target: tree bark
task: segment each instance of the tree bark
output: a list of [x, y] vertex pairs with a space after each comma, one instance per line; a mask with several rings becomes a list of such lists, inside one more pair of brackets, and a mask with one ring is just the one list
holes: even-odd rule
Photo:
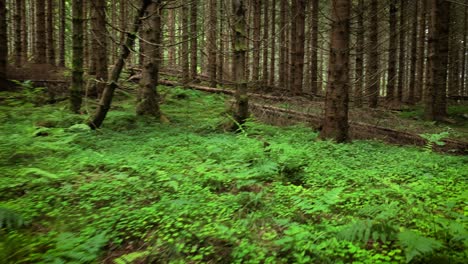
[[395, 88], [396, 76], [397, 78], [396, 71], [396, 66], [397, 60], [396, 62], [397, 46], [397, 13], [396, 0], [390, 0], [389, 27], [389, 40], [388, 63], [387, 85], [386, 90], [386, 98], [387, 102], [392, 102], [394, 99]]
[[44, 37], [46, 32], [45, 23], [46, 25], [45, 6], [45, 0], [36, 0], [35, 5], [35, 16], [36, 20], [35, 27], [36, 32], [35, 45], [35, 63], [42, 64], [46, 63], [46, 38]]
[[349, 140], [348, 129], [348, 107], [349, 67], [349, 55], [350, 21], [349, 21], [351, 2], [350, 0], [332, 0], [332, 24], [331, 33], [329, 70], [325, 104], [325, 114], [324, 121], [320, 137], [324, 139], [333, 139], [338, 142], [345, 142]]
[[22, 21], [21, 29], [22, 41], [21, 39], [22, 45], [22, 63], [26, 63], [28, 60], [28, 51], [29, 45], [28, 24], [27, 5], [27, 1], [25, 0], [21, 0], [22, 2], [22, 7], [21, 11]]
[[467, 46], [468, 37], [467, 39], [468, 33], [468, 6], [467, 6], [464, 11], [464, 15], [463, 36], [463, 46], [461, 60], [462, 65], [461, 74], [461, 82], [460, 86], [461, 92], [459, 93], [463, 96], [466, 95], [468, 81], [466, 77], [467, 77], [466, 71], [467, 67], [467, 59], [466, 52], [468, 45]]
[[84, 47], [83, 42], [84, 29], [83, 24], [83, 0], [73, 0], [72, 5], [72, 19], [73, 33], [72, 40], [73, 44], [72, 65], [72, 81], [70, 91], [70, 108], [73, 113], [79, 113], [81, 106], [82, 101], [83, 79], [83, 51]]
[[[197, 19], [198, 9], [198, 0], [192, 0], [191, 5], [191, 38], [190, 42], [191, 47], [190, 72], [190, 77], [193, 81], [197, 79], [198, 55], [197, 57], [198, 51], [198, 29], [197, 25], [198, 23]], [[213, 34], [216, 34], [216, 30], [215, 33]]]
[[418, 37], [417, 39], [418, 21], [418, 11], [419, 7], [418, 2], [417, 0], [413, 3], [412, 25], [411, 46], [411, 53], [410, 76], [410, 80], [409, 85], [407, 102], [410, 104], [414, 104], [416, 102], [415, 97], [416, 78], [417, 56], [417, 44]]
[[216, 79], [217, 59], [217, 44], [216, 40], [217, 36], [217, 0], [210, 0], [209, 5], [209, 19], [208, 24], [209, 30], [207, 36], [208, 58], [208, 69], [209, 83], [210, 87], [216, 87], [217, 83]]
[[375, 108], [378, 106], [378, 102], [380, 87], [379, 60], [379, 45], [378, 41], [379, 37], [378, 34], [379, 30], [378, 11], [378, 0], [371, 0], [370, 7], [370, 24], [369, 28], [370, 32], [369, 37], [369, 60], [367, 64], [368, 67], [367, 72], [368, 79], [367, 84], [367, 91], [368, 103], [370, 108]]
[[358, 4], [356, 9], [357, 15], [356, 45], [355, 70], [355, 79], [354, 100], [354, 105], [360, 109], [363, 105], [363, 96], [364, 74], [364, 29], [364, 0], [358, 0]]
[[233, 36], [234, 58], [233, 62], [234, 80], [236, 84], [235, 104], [234, 117], [235, 123], [233, 126], [233, 130], [238, 130], [245, 122], [249, 115], [249, 111], [247, 89], [247, 82], [245, 74], [245, 67], [246, 65], [245, 60], [247, 49], [247, 30], [246, 15], [245, 0], [232, 0], [233, 22]]
[[108, 77], [107, 41], [106, 20], [106, 0], [96, 0], [92, 3], [93, 13], [93, 27], [94, 45], [94, 49], [96, 68], [96, 78], [97, 82], [96, 86], [96, 90], [98, 97], [100, 97], [106, 85]]
[[319, 87], [318, 72], [318, 25], [319, 19], [318, 14], [319, 16], [319, 0], [312, 0], [312, 11], [311, 15], [312, 19], [311, 38], [311, 56], [310, 60], [311, 66], [311, 93], [316, 96], [319, 90], [318, 85]]
[[424, 88], [424, 79], [425, 57], [426, 35], [426, 18], [427, 0], [421, 0], [420, 5], [418, 17], [418, 50], [416, 66], [417, 66], [416, 71], [416, 80], [415, 87], [416, 85], [415, 94], [415, 102], [421, 101]]
[[269, 76], [269, 80], [268, 84], [271, 86], [275, 86], [275, 76], [276, 76], [275, 72], [276, 44], [276, 0], [270, 0], [272, 1], [271, 6], [271, 22], [272, 20], [271, 27], [271, 36], [272, 36], [270, 40], [271, 44], [270, 69]]
[[55, 0], [47, 0], [47, 16], [46, 20], [47, 24], [47, 63], [51, 65], [56, 65], [55, 57], [55, 43], [54, 39], [55, 33], [54, 23], [55, 5]]
[[252, 36], [253, 48], [252, 74], [252, 81], [257, 85], [259, 80], [260, 66], [261, 43], [260, 37], [261, 37], [261, 0], [252, 0], [253, 18], [253, 32]]
[[403, 90], [405, 89], [406, 71], [406, 40], [405, 42], [406, 36], [406, 18], [407, 0], [400, 0], [400, 15], [399, 46], [399, 58], [398, 79], [398, 83], [396, 96], [396, 100], [401, 103], [403, 100]]
[[428, 5], [430, 12], [429, 37], [429, 49], [428, 62], [430, 69], [426, 94], [425, 97], [425, 119], [433, 121], [443, 121], [447, 115], [446, 110], [446, 98], [447, 76], [448, 52], [448, 34], [450, 18], [449, 16], [450, 8], [450, 3], [444, 0], [429, 0]]
[[147, 58], [145, 61], [142, 73], [142, 77], [140, 83], [136, 111], [137, 115], [143, 115], [154, 116], [160, 119], [161, 115], [159, 105], [159, 96], [157, 91], [157, 87], [159, 80], [159, 71], [161, 63], [161, 47], [162, 43], [161, 38], [162, 31], [161, 18], [161, 0], [157, 0], [148, 7], [148, 12], [150, 16], [147, 20], [146, 32], [143, 33], [146, 41], [144, 50]]
[[16, 2], [14, 19], [15, 21], [15, 66], [19, 68], [20, 67], [22, 66], [22, 56], [23, 58], [22, 49], [22, 27], [23, 21], [22, 23], [23, 18], [22, 15], [24, 0], [17, 0]]
[[101, 126], [110, 108], [114, 92], [118, 85], [117, 83], [126, 60], [130, 54], [130, 47], [132, 47], [141, 24], [141, 19], [144, 15], [149, 5], [151, 4], [152, 0], [141, 0], [139, 10], [138, 8], [137, 14], [133, 22], [133, 27], [131, 31], [126, 34], [126, 38], [124, 42], [121, 46], [121, 53], [109, 77], [109, 80], [104, 90], [97, 110], [91, 121], [87, 124], [93, 129], [97, 129]]
[[217, 83], [221, 85], [223, 84], [224, 76], [224, 66], [225, 60], [224, 56], [225, 52], [225, 34], [223, 30], [225, 26], [225, 16], [224, 3], [219, 4], [219, 12], [220, 22], [218, 27], [219, 45], [217, 63]]
[[172, 8], [168, 10], [168, 30], [169, 38], [168, 59], [168, 63], [170, 67], [172, 67], [177, 64], [176, 63], [175, 61], [176, 57], [176, 48], [175, 46], [176, 42], [175, 37], [176, 19], [175, 10]]
[[292, 8], [294, 20], [292, 21], [291, 32], [291, 71], [290, 76], [292, 79], [290, 80], [291, 84], [291, 88], [292, 94], [297, 95], [302, 94], [303, 77], [304, 61], [304, 54], [305, 32], [305, 16], [306, 4], [304, 0], [293, 0], [292, 3], [293, 3]]
[[279, 70], [279, 86], [286, 87], [286, 81], [288, 80], [287, 76], [288, 68], [287, 52], [288, 50], [287, 37], [288, 39], [287, 30], [287, 18], [286, 20], [288, 4], [287, 0], [280, 0], [281, 7], [280, 14], [280, 47]]
[[269, 4], [269, 0], [263, 0], [263, 46], [262, 75], [262, 86], [264, 86], [267, 84], [269, 76], [268, 71], [268, 49], [269, 43], [268, 45], [269, 33], [269, 14], [268, 10]]
[[64, 0], [60, 0], [60, 16], [59, 37], [59, 57], [58, 66], [61, 67], [65, 67], [65, 42], [66, 34], [65, 36], [66, 24], [66, 1]]
[[189, 58], [189, 43], [190, 39], [189, 32], [189, 19], [188, 21], [189, 13], [189, 8], [188, 3], [183, 3], [182, 10], [182, 49], [181, 47], [182, 54], [181, 58], [182, 74], [182, 83], [186, 85], [189, 81], [190, 75], [189, 69], [190, 65]]
[[0, 90], [7, 90], [2, 86], [6, 83], [7, 73], [7, 65], [8, 51], [8, 47], [7, 43], [8, 43], [7, 29], [6, 14], [7, 14], [6, 7], [6, 0], [0, 0]]

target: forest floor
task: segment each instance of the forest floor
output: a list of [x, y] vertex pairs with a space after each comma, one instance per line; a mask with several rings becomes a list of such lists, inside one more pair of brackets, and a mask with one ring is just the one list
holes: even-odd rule
[[468, 242], [467, 223], [467, 188], [468, 157], [437, 154], [429, 148], [390, 146], [377, 141], [354, 140], [350, 145], [317, 140], [317, 133], [303, 126], [276, 127], [250, 120], [242, 131], [235, 134], [222, 131], [223, 123], [230, 121], [225, 109], [226, 96], [176, 88], [160, 87], [163, 99], [162, 110], [171, 122], [159, 123], [149, 118], [134, 116], [134, 96], [119, 93], [102, 129], [93, 132], [83, 123], [95, 106], [95, 102], [86, 100], [82, 116], [68, 113], [65, 102], [39, 106], [33, 105], [39, 93], [0, 93], [0, 244], [0, 259], [6, 263], [292, 263], [466, 263]]

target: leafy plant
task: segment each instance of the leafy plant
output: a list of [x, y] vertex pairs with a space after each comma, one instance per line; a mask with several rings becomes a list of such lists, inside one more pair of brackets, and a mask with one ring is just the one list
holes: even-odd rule
[[445, 144], [446, 143], [442, 141], [443, 139], [448, 137], [449, 136], [449, 132], [440, 132], [442, 133], [432, 134], [420, 134], [421, 137], [427, 140], [427, 142], [424, 148], [426, 152], [430, 152], [433, 151], [435, 145], [436, 146], [444, 146]]
[[4, 228], [9, 229], [17, 228], [22, 226], [26, 223], [25, 222], [22, 216], [12, 210], [5, 208], [0, 207], [0, 229]]

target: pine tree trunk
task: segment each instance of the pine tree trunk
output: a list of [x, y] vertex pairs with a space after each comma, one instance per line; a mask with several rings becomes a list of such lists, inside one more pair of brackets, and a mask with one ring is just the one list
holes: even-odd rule
[[325, 114], [324, 121], [320, 137], [324, 139], [333, 139], [338, 142], [345, 142], [349, 140], [348, 131], [348, 110], [349, 64], [349, 60], [350, 14], [351, 0], [332, 0], [332, 22], [330, 48], [330, 56], [328, 80], [325, 103]]
[[61, 67], [65, 67], [65, 42], [66, 34], [65, 36], [66, 24], [66, 1], [64, 0], [60, 0], [60, 16], [59, 37], [59, 59], [58, 66]]
[[280, 12], [280, 31], [281, 29], [280, 36], [280, 55], [278, 69], [279, 67], [279, 86], [285, 88], [287, 79], [287, 74], [288, 70], [287, 63], [287, 52], [288, 48], [287, 43], [287, 37], [288, 37], [286, 28], [287, 26], [287, 18], [286, 20], [288, 4], [286, 0], [280, 0], [281, 9]]
[[[192, 0], [191, 5], [191, 47], [190, 76], [191, 80], [197, 80], [198, 54], [198, 29], [197, 25], [198, 23], [197, 19], [198, 9], [198, 0]], [[216, 34], [216, 31], [213, 33]]]
[[457, 10], [455, 10], [459, 7], [452, 5], [452, 9], [449, 13], [453, 14], [453, 19], [450, 25], [450, 29], [449, 36], [450, 36], [449, 43], [449, 67], [448, 90], [448, 96], [459, 96], [459, 84], [458, 86], [460, 76], [459, 53], [459, 41], [458, 31]]
[[406, 36], [407, 27], [406, 22], [406, 18], [407, 0], [400, 0], [400, 16], [399, 45], [399, 58], [398, 79], [398, 83], [396, 97], [397, 101], [401, 103], [403, 99], [403, 90], [405, 89], [406, 71], [406, 40], [405, 42]]
[[35, 16], [36, 20], [35, 27], [36, 32], [35, 43], [35, 62], [39, 64], [46, 64], [46, 38], [44, 37], [46, 32], [45, 23], [46, 25], [45, 8], [45, 0], [36, 0], [35, 5], [35, 10], [36, 14]]
[[224, 3], [219, 4], [219, 12], [220, 22], [218, 28], [219, 44], [217, 63], [217, 83], [221, 85], [223, 84], [224, 74], [224, 66], [225, 60], [224, 56], [225, 50], [225, 34], [223, 30], [225, 26], [225, 16]]
[[259, 80], [260, 66], [261, 43], [260, 36], [261, 38], [261, 0], [252, 0], [253, 18], [253, 33], [252, 37], [253, 45], [253, 51], [252, 74], [252, 81], [257, 85]]
[[176, 50], [175, 43], [176, 45], [175, 35], [176, 21], [175, 10], [171, 8], [171, 9], [168, 10], [168, 30], [169, 38], [168, 59], [168, 63], [170, 67], [172, 67], [176, 64], [175, 60], [176, 56]]
[[387, 102], [392, 102], [394, 99], [395, 87], [396, 77], [397, 79], [396, 70], [396, 66], [397, 60], [396, 62], [397, 46], [397, 13], [396, 0], [390, 0], [389, 27], [389, 41], [388, 64], [387, 84], [386, 91], [386, 98]]
[[122, 43], [121, 48], [121, 52], [119, 57], [109, 77], [109, 80], [105, 88], [101, 97], [99, 105], [95, 114], [92, 119], [88, 125], [93, 129], [100, 128], [110, 108], [113, 97], [114, 92], [118, 85], [117, 83], [126, 60], [130, 54], [130, 48], [134, 45], [136, 36], [142, 23], [142, 19], [148, 7], [152, 2], [152, 0], [141, 0], [140, 5], [132, 25], [134, 25], [130, 32], [127, 33], [124, 43]]
[[276, 23], [276, 0], [270, 0], [272, 1], [271, 6], [271, 22], [272, 20], [271, 27], [271, 36], [272, 36], [270, 40], [271, 44], [270, 68], [269, 76], [269, 80], [268, 84], [271, 86], [275, 86], [275, 75], [276, 77], [275, 70], [275, 66], [276, 60], [275, 62], [276, 56]]
[[462, 65], [461, 74], [461, 81], [460, 88], [461, 92], [459, 93], [463, 96], [466, 95], [467, 90], [468, 80], [466, 71], [468, 67], [467, 66], [467, 60], [466, 51], [468, 47], [467, 43], [468, 39], [467, 37], [468, 35], [468, 6], [466, 7], [465, 8], [464, 15], [463, 36], [463, 46], [461, 60]]
[[97, 79], [96, 91], [99, 98], [106, 85], [108, 77], [108, 66], [107, 45], [106, 16], [106, 0], [96, 0], [92, 3], [93, 13], [93, 35], [95, 39], [94, 44], [94, 57], [96, 65], [96, 81]]
[[216, 79], [217, 59], [217, 0], [210, 0], [209, 4], [208, 31], [207, 36], [208, 58], [208, 69], [209, 83], [210, 87], [216, 87], [217, 83]]
[[293, 0], [292, 10], [293, 12], [294, 21], [292, 21], [291, 34], [291, 71], [290, 75], [291, 79], [291, 90], [294, 95], [300, 95], [302, 92], [303, 79], [304, 59], [305, 29], [305, 16], [306, 4], [304, 0]]
[[136, 111], [137, 115], [146, 115], [153, 116], [160, 118], [161, 115], [159, 105], [159, 96], [156, 88], [159, 81], [159, 72], [161, 61], [162, 29], [161, 20], [161, 0], [157, 0], [148, 7], [148, 14], [152, 14], [147, 20], [147, 26], [143, 36], [149, 43], [145, 43], [145, 53], [147, 57], [142, 72], [142, 77], [140, 81], [139, 92], [138, 94]]
[[22, 66], [22, 56], [23, 58], [22, 49], [22, 30], [21, 28], [23, 23], [22, 20], [23, 20], [22, 13], [23, 8], [24, 0], [17, 0], [16, 2], [14, 20], [15, 18], [15, 66], [19, 68], [20, 67]]
[[364, 75], [364, 0], [358, 0], [358, 5], [356, 9], [357, 11], [357, 18], [356, 41], [355, 75], [356, 81], [355, 79], [354, 100], [354, 105], [359, 108], [363, 106], [363, 97]]
[[72, 65], [72, 81], [70, 91], [70, 108], [73, 113], [79, 113], [81, 106], [82, 101], [83, 81], [83, 48], [84, 50], [83, 41], [84, 30], [83, 23], [83, 0], [73, 0], [72, 5], [72, 19], [73, 33], [72, 40], [73, 44]]
[[7, 69], [8, 47], [7, 43], [8, 39], [7, 35], [6, 8], [6, 0], [0, 0], [0, 90], [5, 90], [6, 88], [2, 86], [6, 83], [7, 73]]
[[419, 102], [422, 98], [424, 87], [424, 82], [425, 56], [426, 34], [426, 20], [427, 0], [421, 0], [420, 5], [418, 19], [418, 52], [416, 66], [417, 64], [416, 73], [417, 77], [415, 85], [416, 85], [415, 96], [415, 102]]
[[182, 7], [182, 54], [181, 58], [182, 70], [182, 83], [186, 85], [189, 81], [190, 76], [189, 73], [189, 42], [190, 38], [189, 33], [189, 19], [188, 21], [189, 13], [189, 8], [188, 3], [184, 3]]
[[22, 18], [21, 22], [22, 22], [21, 28], [22, 40], [22, 63], [26, 63], [28, 60], [29, 39], [28, 30], [28, 18], [30, 19], [28, 15], [27, 14], [27, 1], [25, 0], [20, 0], [22, 1], [22, 5], [21, 14]]
[[429, 45], [428, 64], [430, 68], [428, 79], [427, 90], [425, 96], [425, 117], [427, 120], [438, 121], [443, 121], [446, 116], [446, 98], [447, 76], [448, 54], [448, 39], [450, 3], [444, 0], [429, 0], [428, 5], [430, 12], [429, 37]]
[[236, 105], [234, 115], [234, 119], [236, 122], [233, 127], [234, 130], [239, 129], [242, 124], [244, 124], [249, 115], [249, 111], [247, 89], [247, 82], [245, 74], [245, 67], [246, 65], [245, 60], [247, 49], [247, 30], [246, 15], [245, 0], [232, 0], [232, 9], [234, 17], [233, 24], [233, 35], [234, 57], [233, 63], [234, 79], [236, 86], [236, 95], [235, 93]]
[[416, 102], [415, 97], [416, 77], [417, 55], [417, 45], [418, 15], [418, 11], [419, 7], [418, 2], [417, 0], [413, 3], [412, 25], [411, 46], [411, 54], [410, 75], [409, 90], [407, 102], [410, 104], [414, 104]]
[[378, 102], [380, 87], [379, 60], [379, 45], [378, 41], [379, 23], [377, 13], [378, 15], [378, 0], [371, 0], [370, 7], [370, 24], [369, 28], [370, 32], [369, 37], [369, 60], [367, 64], [367, 75], [368, 79], [367, 84], [367, 96], [369, 101], [368, 103], [370, 108], [375, 108], [378, 106]]
[[54, 23], [55, 5], [55, 0], [47, 0], [47, 20], [46, 18], [47, 26], [47, 63], [51, 65], [56, 65], [55, 57], [55, 43], [54, 39], [55, 33]]
[[269, 75], [268, 72], [268, 49], [269, 43], [268, 45], [269, 33], [269, 13], [268, 15], [269, 0], [263, 0], [263, 53], [263, 58], [262, 64], [263, 62], [262, 73], [262, 86], [264, 86], [267, 84]]
[[312, 19], [311, 36], [311, 56], [310, 60], [311, 66], [311, 92], [313, 95], [317, 95], [319, 89], [318, 86], [318, 44], [318, 28], [319, 16], [318, 18], [319, 10], [319, 0], [312, 0], [312, 11], [311, 15]]

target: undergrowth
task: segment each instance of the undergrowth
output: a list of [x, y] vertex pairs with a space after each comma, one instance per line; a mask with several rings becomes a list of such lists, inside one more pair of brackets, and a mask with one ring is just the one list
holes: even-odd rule
[[149, 119], [134, 116], [133, 99], [118, 98], [102, 129], [93, 132], [81, 124], [88, 116], [68, 114], [65, 104], [35, 107], [31, 104], [9, 100], [14, 94], [0, 94], [5, 103], [0, 106], [0, 243], [0, 259], [5, 263], [321, 263], [462, 263], [467, 259], [467, 158], [441, 155], [412, 147], [396, 147], [373, 141], [356, 141], [348, 145], [317, 140], [317, 134], [301, 126], [277, 128], [250, 120], [238, 134], [224, 132], [221, 125], [227, 121], [224, 106], [225, 97], [218, 95], [206, 95], [196, 91], [160, 87], [163, 98], [162, 110], [171, 122], [162, 124]]

